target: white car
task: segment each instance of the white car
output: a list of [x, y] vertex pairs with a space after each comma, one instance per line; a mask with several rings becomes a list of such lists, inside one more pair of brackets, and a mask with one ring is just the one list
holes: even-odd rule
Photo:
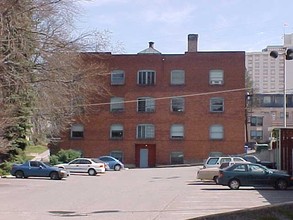
[[203, 168], [208, 168], [215, 167], [219, 168], [220, 167], [222, 163], [228, 163], [233, 162], [231, 163], [243, 162], [247, 162], [242, 157], [232, 156], [225, 156], [223, 157], [209, 157], [205, 162], [203, 166]]
[[73, 160], [68, 163], [55, 165], [56, 166], [67, 170], [71, 173], [87, 173], [92, 176], [97, 174], [98, 173], [105, 173], [106, 170], [104, 162], [98, 159], [92, 158], [78, 158]]

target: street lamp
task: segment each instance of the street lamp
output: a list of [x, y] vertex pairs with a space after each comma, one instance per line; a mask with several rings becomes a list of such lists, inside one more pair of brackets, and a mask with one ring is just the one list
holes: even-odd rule
[[[285, 57], [284, 70], [284, 92], [283, 90], [284, 100], [283, 111], [284, 117], [284, 126], [286, 129], [287, 125], [286, 108], [287, 107], [286, 90], [287, 89], [286, 86], [286, 60], [292, 60], [293, 58], [293, 49], [291, 48], [284, 48], [285, 50], [285, 54], [284, 52]], [[277, 58], [279, 54], [278, 51], [271, 51], [270, 54], [271, 57], [276, 58]]]

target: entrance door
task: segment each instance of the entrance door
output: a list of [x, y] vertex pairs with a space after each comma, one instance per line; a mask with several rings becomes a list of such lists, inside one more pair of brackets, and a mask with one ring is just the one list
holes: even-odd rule
[[146, 148], [141, 148], [140, 151], [140, 166], [141, 168], [145, 168], [148, 167], [148, 149]]
[[156, 163], [156, 145], [154, 144], [135, 144], [135, 166], [138, 167], [144, 168], [149, 167], [155, 167]]

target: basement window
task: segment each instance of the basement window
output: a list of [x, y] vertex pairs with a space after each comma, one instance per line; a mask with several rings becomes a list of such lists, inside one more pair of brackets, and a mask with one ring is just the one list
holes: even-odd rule
[[183, 164], [184, 162], [184, 156], [183, 152], [171, 152], [170, 159], [170, 163], [173, 164]]

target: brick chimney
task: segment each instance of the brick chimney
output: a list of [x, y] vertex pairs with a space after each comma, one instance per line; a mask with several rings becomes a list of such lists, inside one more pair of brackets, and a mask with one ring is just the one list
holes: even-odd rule
[[198, 36], [198, 34], [189, 34], [188, 37], [188, 51], [186, 52], [197, 52]]

